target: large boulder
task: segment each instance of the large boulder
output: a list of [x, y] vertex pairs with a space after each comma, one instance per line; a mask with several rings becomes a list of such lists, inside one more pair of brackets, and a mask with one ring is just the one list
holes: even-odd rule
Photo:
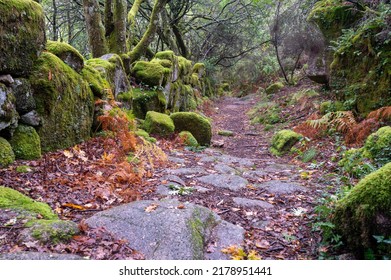
[[69, 66], [77, 72], [80, 73], [84, 66], [84, 59], [83, 57], [75, 48], [68, 44], [63, 42], [49, 41], [46, 44], [46, 50], [54, 54], [62, 60]]
[[175, 128], [172, 119], [167, 115], [162, 113], [151, 111], [149, 111], [146, 115], [144, 126], [145, 129], [148, 133], [155, 134], [163, 136], [167, 136], [173, 133]]
[[78, 73], [71, 68], [56, 56], [48, 52], [44, 52], [39, 58], [30, 77], [34, 98], [36, 102], [37, 111], [41, 118], [42, 124], [37, 130], [41, 140], [42, 152], [51, 151], [75, 145], [90, 137], [94, 110], [94, 98], [89, 86]]
[[212, 134], [211, 125], [208, 119], [196, 113], [192, 112], [179, 112], [171, 114], [170, 118], [173, 120], [175, 126], [175, 130], [179, 132], [184, 131], [189, 131], [196, 139], [200, 145], [210, 145]]
[[166, 107], [166, 101], [164, 93], [160, 90], [134, 89], [132, 91], [132, 107], [133, 113], [137, 118], [141, 119], [145, 119], [147, 112], [150, 111], [160, 112], [163, 113]]
[[3, 84], [0, 83], [0, 131], [5, 130], [3, 129], [9, 128], [12, 130], [17, 126], [19, 115], [16, 110], [15, 105], [15, 97], [11, 89], [10, 89]]
[[390, 239], [391, 229], [391, 163], [389, 163], [378, 170], [368, 175], [363, 179], [351, 190], [349, 194], [337, 202], [336, 209], [332, 220], [335, 225], [337, 230], [343, 237], [348, 247], [356, 253], [358, 257], [362, 258], [365, 251], [369, 249], [376, 254], [387, 256], [391, 256], [391, 245], [386, 243], [378, 242], [377, 238]]
[[108, 82], [110, 86], [111, 92], [113, 95], [113, 97], [117, 97], [121, 93], [129, 92], [131, 89], [129, 81], [126, 74], [123, 62], [120, 56], [113, 54], [108, 54], [98, 58], [91, 59], [86, 61], [86, 65], [88, 65], [100, 72], [102, 78]]
[[45, 34], [45, 26], [43, 9], [37, 2], [30, 0], [0, 0], [0, 73], [11, 74], [17, 76], [27, 76], [31, 71], [33, 66], [37, 59], [39, 54], [43, 49], [46, 41]]
[[163, 260], [191, 260], [214, 259], [226, 259], [229, 257], [221, 252], [222, 249], [232, 245], [240, 246], [243, 241], [244, 230], [237, 226], [224, 221], [216, 214], [212, 211], [204, 207], [189, 203], [182, 203], [176, 200], [166, 200], [162, 201], [139, 201], [113, 208], [109, 210], [98, 213], [85, 221], [90, 227], [104, 227], [118, 238], [125, 239], [129, 242], [129, 246], [139, 251], [145, 255], [146, 259]]

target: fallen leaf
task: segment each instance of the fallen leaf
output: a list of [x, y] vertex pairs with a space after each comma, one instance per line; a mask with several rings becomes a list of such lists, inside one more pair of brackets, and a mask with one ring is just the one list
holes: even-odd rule
[[145, 212], [149, 213], [155, 211], [157, 209], [158, 205], [154, 203], [145, 208]]
[[232, 208], [230, 209], [234, 212], [237, 212], [241, 210], [242, 209], [236, 208]]
[[62, 205], [62, 207], [66, 207], [78, 210], [85, 210], [86, 208], [80, 205], [78, 205], [71, 203], [66, 203]]
[[269, 249], [270, 245], [270, 243], [266, 240], [262, 240], [260, 241], [256, 241], [255, 246], [258, 248], [267, 250], [265, 249]]
[[67, 150], [64, 150], [63, 153], [67, 158], [71, 158], [75, 155], [73, 153]]
[[185, 209], [186, 208], [184, 204], [179, 204], [177, 207], [177, 209]]

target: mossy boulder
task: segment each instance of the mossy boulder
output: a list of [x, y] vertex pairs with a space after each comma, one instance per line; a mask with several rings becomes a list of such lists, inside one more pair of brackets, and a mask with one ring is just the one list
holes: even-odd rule
[[171, 114], [170, 116], [173, 121], [175, 126], [175, 130], [179, 132], [184, 131], [189, 131], [196, 139], [200, 145], [210, 145], [212, 134], [211, 125], [208, 119], [196, 113], [192, 112], [179, 112]]
[[52, 220], [56, 220], [59, 218], [46, 203], [38, 202], [28, 197], [13, 189], [0, 186], [0, 208], [12, 209], [30, 212], [36, 215], [40, 215], [43, 219]]
[[162, 136], [167, 136], [173, 133], [175, 129], [174, 124], [171, 118], [167, 115], [162, 113], [152, 111], [148, 111], [146, 115], [145, 121], [143, 126], [148, 133], [155, 134]]
[[387, 163], [391, 161], [391, 126], [386, 126], [381, 128], [376, 132], [370, 135], [367, 139], [363, 148], [363, 156], [368, 158], [372, 160], [378, 166], [382, 166]]
[[[111, 92], [114, 96], [109, 96], [109, 98], [115, 98], [119, 94], [130, 91], [131, 89], [129, 81], [127, 77], [124, 65], [122, 60], [120, 56], [116, 54], [108, 54], [99, 58], [95, 58], [87, 60], [85, 64], [90, 66], [96, 70], [101, 74], [101, 78], [109, 83], [110, 89], [109, 95]], [[91, 83], [91, 78], [95, 79], [95, 85], [98, 85], [97, 81], [97, 77], [94, 73], [93, 77], [87, 78], [85, 79]], [[91, 74], [93, 72], [89, 70], [89, 72], [84, 72], [83, 76], [85, 77]], [[106, 84], [100, 86], [101, 88], [105, 88]]]
[[7, 140], [1, 137], [0, 138], [0, 168], [2, 168], [7, 167], [7, 166], [15, 161], [15, 155], [13, 151], [11, 146]]
[[41, 143], [40, 138], [38, 134], [34, 128], [30, 126], [19, 125], [16, 129], [10, 141], [10, 143], [17, 159], [31, 160], [35, 159], [39, 159], [41, 156]]
[[69, 66], [77, 72], [80, 73], [84, 66], [84, 59], [82, 55], [75, 48], [68, 44], [63, 42], [52, 41], [48, 40], [46, 44], [46, 50], [54, 54], [62, 60]]
[[27, 76], [31, 71], [34, 64], [45, 45], [45, 29], [44, 14], [41, 5], [34, 1], [28, 0], [0, 0], [0, 72], [17, 76]]
[[16, 127], [18, 122], [19, 116], [18, 112], [16, 111], [15, 102], [15, 97], [11, 89], [10, 89], [4, 85], [5, 84], [0, 83], [0, 131], [1, 131], [5, 129], [10, 129], [12, 132], [15, 127]]
[[111, 88], [109, 82], [102, 76], [100, 72], [93, 67], [89, 65], [85, 65], [82, 70], [81, 74], [83, 78], [89, 85], [93, 93], [93, 95], [99, 98], [107, 98], [108, 94], [111, 90]]
[[39, 240], [43, 243], [57, 243], [63, 241], [69, 240], [71, 237], [79, 232], [77, 224], [73, 222], [59, 220], [58, 216], [54, 213], [48, 204], [36, 201], [28, 197], [13, 189], [0, 186], [0, 210], [5, 209], [9, 212], [14, 212], [18, 220], [24, 224], [25, 228], [18, 236], [18, 241], [22, 243], [35, 240]]
[[277, 82], [275, 83], [274, 83], [267, 87], [265, 91], [267, 95], [273, 94], [279, 91], [280, 89], [284, 88], [284, 84], [281, 82]]
[[140, 83], [142, 83], [151, 87], [155, 87], [164, 86], [166, 83], [170, 74], [171, 74], [171, 69], [167, 67], [163, 66], [164, 60], [156, 59], [151, 61], [140, 61], [136, 62], [136, 63], [132, 69], [132, 74], [136, 79]]
[[42, 125], [37, 130], [41, 140], [42, 152], [51, 151], [72, 146], [89, 138], [93, 119], [94, 109], [94, 97], [89, 86], [78, 73], [71, 68], [55, 55], [48, 52], [43, 52], [39, 58], [29, 79], [31, 83], [33, 91], [33, 95], [37, 106], [37, 111], [42, 121]]
[[282, 130], [280, 131], [279, 131], [274, 135], [272, 139], [270, 151], [273, 155], [280, 156], [281, 156], [289, 152], [292, 147], [303, 138], [303, 136], [291, 130]]
[[165, 96], [163, 92], [159, 90], [145, 90], [137, 88], [132, 90], [132, 109], [133, 113], [137, 118], [141, 119], [145, 119], [146, 115], [148, 111], [153, 111], [163, 113], [166, 107], [166, 101]]
[[179, 137], [185, 146], [196, 147], [200, 146], [199, 145], [198, 142], [194, 136], [188, 131], [183, 131], [179, 133]]
[[391, 244], [382, 244], [377, 242], [374, 236], [384, 237], [386, 239], [391, 239], [391, 163], [389, 163], [378, 170], [368, 175], [363, 179], [351, 190], [349, 194], [337, 202], [335, 212], [332, 221], [336, 226], [337, 231], [342, 235], [348, 247], [356, 253], [361, 259], [365, 251], [369, 249], [380, 255], [391, 256]]

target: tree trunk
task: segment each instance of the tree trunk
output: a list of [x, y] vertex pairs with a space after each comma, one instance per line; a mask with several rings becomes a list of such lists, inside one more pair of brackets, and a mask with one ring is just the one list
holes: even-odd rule
[[53, 9], [52, 24], [52, 29], [53, 35], [52, 39], [53, 41], [57, 41], [58, 39], [58, 30], [57, 23], [57, 5], [56, 0], [52, 0]]
[[150, 17], [150, 21], [147, 29], [142, 38], [134, 48], [129, 54], [130, 62], [131, 63], [137, 60], [143, 55], [145, 54], [146, 50], [153, 39], [154, 35], [155, 35], [159, 17], [159, 14], [166, 4], [168, 0], [155, 0], [155, 1], [152, 12]]
[[86, 21], [86, 26], [89, 40], [89, 44], [91, 52], [93, 57], [99, 57], [103, 55], [108, 53], [108, 50], [105, 38], [105, 32], [104, 27], [102, 23], [101, 16], [99, 8], [99, 4], [97, 0], [83, 0], [84, 13]]
[[120, 54], [127, 53], [126, 38], [126, 19], [127, 5], [126, 0], [114, 0], [114, 32], [110, 35], [109, 46], [110, 52], [112, 52]]
[[105, 34], [106, 40], [111, 35], [114, 30], [113, 8], [113, 5], [112, 0], [105, 0], [104, 13], [104, 22]]
[[177, 46], [173, 32], [171, 28], [170, 20], [166, 10], [167, 9], [163, 8], [160, 14], [160, 22], [158, 30], [159, 35], [162, 40], [168, 47], [171, 50], [176, 54], [179, 55], [179, 50]]
[[129, 26], [128, 37], [128, 42], [129, 50], [135, 43], [134, 36], [136, 24], [135, 18], [137, 14], [141, 4], [145, 1], [143, 0], [135, 0], [130, 11], [129, 12], [127, 17]]

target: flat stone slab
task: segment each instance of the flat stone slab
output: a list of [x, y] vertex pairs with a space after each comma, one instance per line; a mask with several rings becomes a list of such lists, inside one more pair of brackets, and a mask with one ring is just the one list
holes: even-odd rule
[[231, 167], [227, 165], [220, 163], [218, 163], [212, 168], [219, 173], [226, 174], [236, 175], [239, 171], [234, 168]]
[[18, 252], [16, 253], [10, 253], [0, 254], [0, 260], [84, 260], [84, 258], [80, 256], [72, 254], [56, 254], [52, 253], [34, 252]]
[[206, 174], [205, 169], [204, 169], [200, 167], [196, 167], [192, 168], [184, 168], [174, 169], [170, 169], [166, 171], [168, 174], [177, 175], [177, 176], [186, 175], [202, 174]]
[[236, 157], [228, 155], [205, 155], [200, 158], [199, 162], [206, 163], [213, 162], [218, 163], [222, 163], [226, 165], [230, 165], [234, 164], [238, 166], [239, 167], [251, 167], [255, 164], [254, 163], [253, 161], [249, 159]]
[[[91, 227], [104, 227], [115, 236], [129, 241], [129, 246], [141, 252], [147, 259], [158, 260], [181, 260], [214, 259], [227, 259], [230, 257], [220, 252], [222, 249], [232, 245], [241, 245], [244, 238], [244, 231], [242, 228], [224, 221], [214, 212], [204, 207], [190, 203], [182, 203], [177, 200], [173, 199], [171, 200], [155, 201], [150, 200], [146, 201], [138, 201], [123, 205], [104, 211], [97, 213], [85, 221]], [[213, 250], [209, 250], [212, 244]]]
[[229, 189], [233, 191], [237, 191], [241, 189], [246, 187], [248, 185], [248, 181], [245, 179], [241, 177], [236, 175], [227, 174], [221, 175], [223, 174], [212, 174], [210, 175], [204, 176], [196, 179], [199, 181], [199, 182], [219, 188], [224, 188]]
[[289, 182], [285, 182], [277, 180], [271, 180], [273, 181], [266, 182], [258, 185], [258, 187], [263, 189], [269, 192], [269, 193], [280, 194], [288, 194], [301, 191], [306, 191], [306, 188], [303, 187], [299, 185]]
[[276, 164], [271, 164], [265, 167], [263, 170], [267, 172], [280, 173], [287, 174], [291, 174], [292, 170], [295, 170], [296, 168], [295, 166], [291, 165], [284, 164], [280, 164], [274, 163]]
[[242, 173], [242, 177], [249, 179], [256, 180], [268, 174], [269, 173], [262, 170], [251, 170], [249, 171], [245, 171]]
[[265, 209], [270, 209], [274, 207], [273, 205], [267, 202], [260, 200], [254, 200], [248, 199], [246, 198], [237, 197], [233, 198], [234, 203], [238, 205], [238, 206], [247, 207], [259, 207]]

